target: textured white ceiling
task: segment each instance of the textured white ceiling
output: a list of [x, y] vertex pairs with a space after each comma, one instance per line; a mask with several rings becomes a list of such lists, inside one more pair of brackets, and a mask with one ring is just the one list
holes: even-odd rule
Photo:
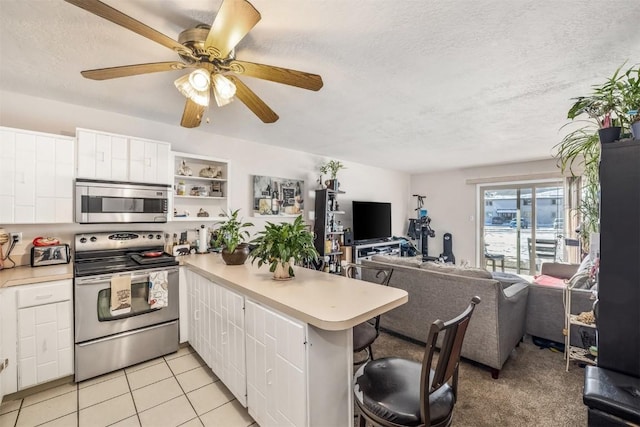
[[[412, 173], [461, 167], [548, 158], [559, 139], [571, 98], [586, 93], [591, 85], [603, 81], [623, 62], [640, 63], [640, 0], [453, 0], [449, 1], [399, 0], [255, 0], [251, 1], [263, 18], [236, 48], [236, 58], [320, 74], [325, 84], [319, 93], [246, 77], [242, 80], [281, 117], [275, 124], [264, 124], [240, 102], [208, 111], [212, 123], [200, 125], [199, 130]], [[179, 125], [185, 101], [172, 83], [184, 70], [95, 82], [81, 77], [80, 70], [179, 59], [171, 50], [61, 0], [0, 0], [0, 89], [78, 104], [171, 124]], [[106, 0], [108, 4], [173, 38], [194, 24], [212, 22], [221, 0]]]

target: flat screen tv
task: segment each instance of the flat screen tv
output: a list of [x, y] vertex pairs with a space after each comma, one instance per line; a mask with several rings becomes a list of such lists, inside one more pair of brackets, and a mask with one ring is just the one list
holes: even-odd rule
[[391, 225], [391, 203], [381, 202], [352, 201], [353, 215], [353, 239], [357, 242], [386, 239], [392, 236]]

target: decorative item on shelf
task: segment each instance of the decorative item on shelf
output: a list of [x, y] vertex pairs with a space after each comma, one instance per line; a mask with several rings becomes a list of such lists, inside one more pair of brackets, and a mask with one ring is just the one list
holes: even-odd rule
[[244, 264], [250, 253], [249, 245], [245, 242], [251, 234], [245, 229], [254, 225], [249, 222], [242, 222], [242, 219], [238, 219], [239, 209], [225, 214], [226, 221], [220, 223], [215, 231], [217, 235], [214, 246], [217, 247], [222, 247], [221, 255], [224, 262], [228, 265], [239, 265]]
[[323, 174], [329, 174], [331, 178], [324, 182], [328, 189], [331, 189], [337, 191], [339, 188], [339, 183], [337, 179], [337, 174], [340, 169], [345, 169], [346, 167], [339, 161], [331, 160], [326, 163], [320, 166], [320, 172]]
[[209, 195], [212, 197], [223, 197], [222, 184], [221, 182], [214, 182], [210, 185], [211, 190]]
[[205, 186], [193, 186], [190, 191], [190, 195], [192, 196], [201, 197], [208, 197], [209, 193]]
[[222, 172], [221, 168], [213, 166], [210, 165], [200, 170], [199, 175], [200, 177], [209, 178], [221, 178], [222, 174]]
[[208, 212], [203, 208], [200, 208], [200, 209], [197, 214], [197, 217], [208, 217], [210, 216]]
[[188, 176], [192, 176], [192, 172], [191, 168], [187, 165], [185, 160], [182, 160], [180, 165], [177, 171], [177, 175]]
[[176, 191], [178, 196], [184, 196], [186, 193], [186, 186], [184, 182], [185, 181], [179, 181], [177, 187]]
[[265, 264], [269, 264], [269, 271], [274, 273], [274, 280], [287, 280], [295, 276], [293, 265], [297, 263], [305, 264], [312, 261], [317, 262], [319, 254], [314, 247], [313, 234], [308, 229], [301, 216], [297, 216], [293, 223], [283, 223], [275, 224], [267, 221], [265, 230], [258, 232], [258, 237], [251, 242], [255, 247], [251, 252], [252, 263], [258, 258], [258, 268]]

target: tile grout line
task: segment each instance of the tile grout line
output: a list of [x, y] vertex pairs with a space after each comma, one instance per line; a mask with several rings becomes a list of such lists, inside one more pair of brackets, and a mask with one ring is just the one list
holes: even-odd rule
[[135, 400], [133, 395], [133, 391], [131, 388], [130, 381], [129, 383], [128, 375], [125, 368], [125, 370], [123, 370], [125, 378], [126, 382], [127, 380], [127, 385], [129, 389], [129, 394], [133, 403], [136, 417], [140, 426], [142, 426], [142, 424]]
[[[177, 382], [183, 394], [183, 395], [187, 400], [189, 404], [192, 408], [195, 414], [197, 419], [199, 420], [202, 425], [204, 425], [204, 424], [200, 418], [200, 417], [188, 396], [179, 380], [177, 379], [176, 375], [167, 360], [163, 357], [176, 382]], [[174, 360], [176, 359], [172, 359], [170, 360]], [[198, 368], [193, 368], [196, 369]], [[189, 371], [184, 371], [187, 372]]]

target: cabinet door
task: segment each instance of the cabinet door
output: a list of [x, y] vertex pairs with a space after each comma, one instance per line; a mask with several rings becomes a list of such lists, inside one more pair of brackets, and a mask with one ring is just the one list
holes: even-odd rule
[[246, 301], [246, 346], [247, 374], [247, 396], [249, 412], [260, 425], [288, 425], [303, 426], [307, 424], [306, 379], [306, 338], [305, 325], [287, 318], [265, 307], [250, 301]]
[[16, 171], [15, 166], [15, 132], [8, 129], [0, 131], [0, 219], [0, 223], [14, 223], [15, 186]]
[[35, 179], [36, 157], [36, 136], [33, 134], [18, 132], [15, 141], [16, 165], [14, 222], [19, 223], [31, 223], [35, 222], [35, 200], [36, 186]]
[[73, 363], [72, 308], [70, 300], [56, 303], [18, 309], [18, 388], [22, 389], [69, 375], [73, 374]]
[[97, 161], [96, 156], [96, 134], [94, 133], [82, 130], [78, 130], [76, 135], [77, 145], [77, 172], [76, 170], [77, 177], [84, 178], [96, 178], [96, 165]]
[[222, 337], [223, 369], [225, 380], [225, 384], [243, 406], [247, 406], [246, 395], [247, 386], [246, 380], [245, 341], [244, 318], [244, 297], [220, 286], [216, 285], [216, 287], [222, 288], [221, 296], [223, 320], [222, 323]]
[[169, 148], [169, 144], [160, 142], [130, 139], [129, 142], [131, 181], [137, 182], [156, 183], [170, 183], [170, 178], [168, 174]]

